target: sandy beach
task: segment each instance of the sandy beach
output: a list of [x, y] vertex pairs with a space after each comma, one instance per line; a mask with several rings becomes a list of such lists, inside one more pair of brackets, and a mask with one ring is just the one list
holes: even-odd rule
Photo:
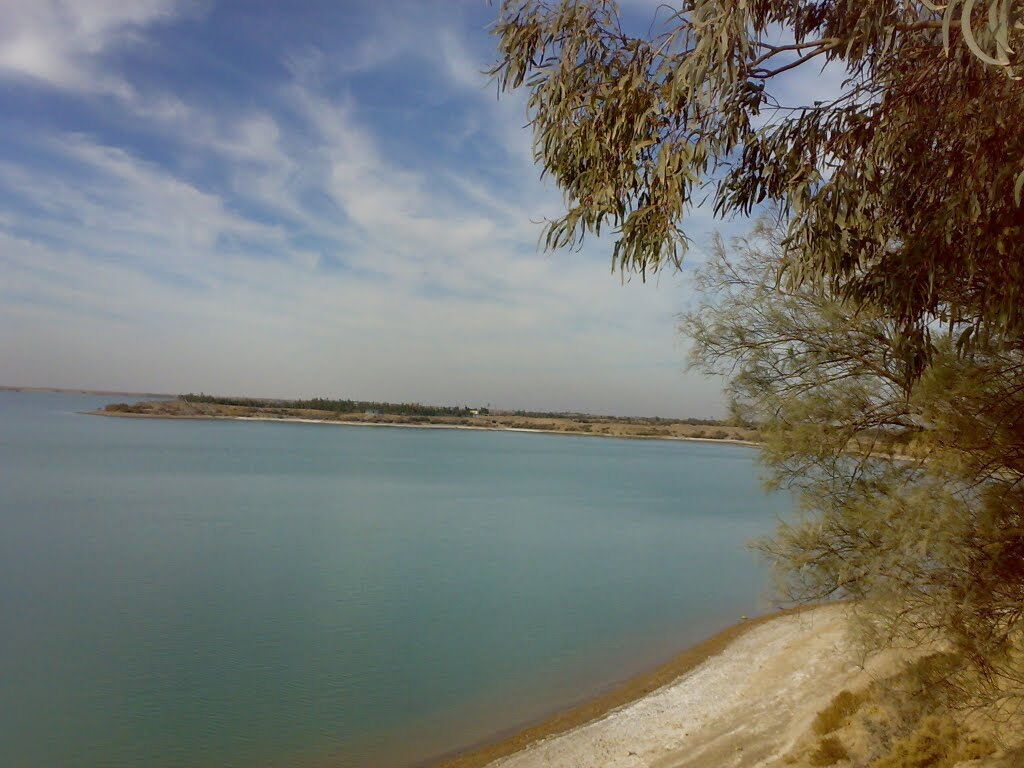
[[845, 638], [845, 606], [832, 605], [745, 622], [688, 651], [661, 669], [590, 705], [564, 714], [501, 743], [440, 763], [438, 768], [598, 768], [747, 768], [782, 765], [784, 756], [805, 733], [813, 716], [842, 688], [863, 684], [871, 670], [862, 670]]

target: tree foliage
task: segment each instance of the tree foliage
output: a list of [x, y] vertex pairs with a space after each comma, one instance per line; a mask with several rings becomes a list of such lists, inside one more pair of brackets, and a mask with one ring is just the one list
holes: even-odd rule
[[969, 355], [957, 354], [953, 332], [936, 332], [934, 354], [922, 376], [910, 376], [898, 324], [873, 307], [854, 307], [843, 296], [806, 286], [789, 289], [778, 282], [785, 232], [762, 222], [749, 237], [737, 239], [729, 249], [719, 238], [698, 280], [704, 302], [683, 318], [683, 330], [694, 339], [693, 364], [706, 372], [729, 376], [728, 392], [736, 410], [759, 423], [766, 440], [765, 459], [772, 483], [798, 492], [805, 515], [782, 525], [776, 536], [760, 546], [775, 561], [785, 593], [796, 601], [815, 601], [839, 595], [854, 597], [868, 645], [949, 643], [971, 665], [970, 694], [984, 693], [991, 700], [1024, 704], [1024, 353], [1004, 345], [975, 344]]
[[[874, 302], [903, 327], [908, 361], [922, 367], [935, 320], [957, 324], [959, 344], [984, 343], [991, 332], [1020, 344], [1024, 336], [1024, 210], [1020, 206], [1024, 175], [1024, 57], [1024, 4], [1019, 0], [951, 0], [942, 6], [926, 0], [685, 0], [665, 5], [649, 36], [626, 34], [616, 4], [608, 0], [503, 0], [496, 28], [501, 56], [493, 71], [501, 89], [527, 88], [537, 161], [566, 194], [567, 213], [547, 226], [545, 244], [551, 248], [570, 246], [603, 229], [615, 232], [613, 266], [645, 274], [665, 264], [679, 264], [687, 248], [686, 217], [692, 205], [708, 197], [720, 215], [749, 214], [767, 200], [781, 205], [789, 223], [782, 254], [787, 284], [817, 283], [858, 303]], [[796, 70], [812, 76], [825, 64], [844, 73], [842, 91], [823, 103], [787, 103], [783, 97], [785, 79]]]

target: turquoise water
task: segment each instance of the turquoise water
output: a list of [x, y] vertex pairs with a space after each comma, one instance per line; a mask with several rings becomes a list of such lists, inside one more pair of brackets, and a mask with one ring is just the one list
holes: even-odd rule
[[559, 709], [663, 660], [690, 643], [763, 607], [764, 573], [744, 544], [771, 528], [790, 503], [761, 493], [752, 450], [728, 445], [632, 441], [528, 434], [231, 422], [134, 420], [81, 415], [112, 398], [0, 393], [0, 764], [7, 766], [287, 766], [399, 768], [488, 737]]

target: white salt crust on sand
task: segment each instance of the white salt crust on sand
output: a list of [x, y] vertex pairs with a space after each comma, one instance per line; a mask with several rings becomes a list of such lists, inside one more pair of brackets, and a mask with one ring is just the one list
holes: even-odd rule
[[542, 740], [517, 753], [493, 762], [490, 768], [746, 768], [777, 765], [814, 716], [841, 689], [863, 674], [846, 640], [843, 606], [825, 606], [799, 614], [780, 617], [750, 630], [723, 650], [665, 687], [613, 711], [594, 722]]

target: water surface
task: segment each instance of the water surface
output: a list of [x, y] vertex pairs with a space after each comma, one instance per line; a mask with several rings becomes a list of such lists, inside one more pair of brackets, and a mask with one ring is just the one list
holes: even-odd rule
[[290, 766], [399, 768], [543, 716], [630, 676], [762, 606], [765, 575], [744, 543], [769, 530], [789, 501], [761, 492], [752, 450], [739, 446], [503, 433], [259, 423], [101, 418], [79, 414], [112, 398], [0, 392], [0, 752], [3, 766]]

